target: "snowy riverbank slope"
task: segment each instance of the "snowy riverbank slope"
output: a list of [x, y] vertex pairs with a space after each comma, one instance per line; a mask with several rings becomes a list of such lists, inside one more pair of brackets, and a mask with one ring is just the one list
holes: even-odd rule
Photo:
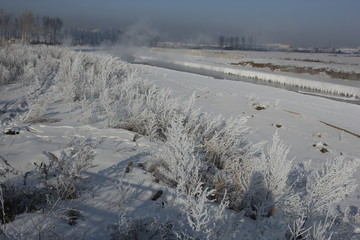
[[148, 66], [127, 64], [111, 56], [71, 51], [67, 49], [43, 46], [11, 45], [0, 49], [1, 90], [0, 177], [1, 189], [0, 200], [1, 234], [6, 239], [256, 239], [289, 239], [307, 235], [309, 239], [319, 239], [332, 235], [334, 239], [357, 239], [360, 225], [358, 197], [360, 191], [357, 187], [360, 177], [357, 170], [359, 142], [357, 125], [359, 106], [246, 83], [221, 80]]
[[[260, 52], [205, 50], [169, 49], [154, 48], [152, 49], [143, 49], [135, 51], [134, 56], [134, 61], [143, 62], [156, 66], [198, 73], [213, 76], [219, 76], [219, 74], [226, 74], [222, 77], [234, 79], [237, 77], [242, 81], [256, 82], [260, 84], [268, 84], [298, 90], [314, 92], [321, 92], [334, 95], [346, 96], [352, 98], [360, 98], [360, 57], [356, 55], [307, 54], [303, 53], [267, 52]], [[241, 77], [252, 79], [254, 80], [241, 79]]]

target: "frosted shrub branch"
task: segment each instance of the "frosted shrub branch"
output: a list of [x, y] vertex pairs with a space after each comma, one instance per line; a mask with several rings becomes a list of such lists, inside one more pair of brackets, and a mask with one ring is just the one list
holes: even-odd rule
[[289, 174], [292, 169], [293, 165], [292, 160], [288, 160], [287, 156], [289, 152], [289, 148], [285, 146], [279, 137], [278, 133], [277, 131], [273, 137], [273, 141], [271, 147], [267, 148], [267, 152], [262, 161], [264, 161], [266, 165], [264, 171], [265, 180], [267, 189], [272, 192], [274, 198], [275, 204], [283, 197], [285, 193], [285, 189], [287, 188], [287, 182]]
[[94, 159], [95, 155], [94, 147], [90, 139], [75, 139], [69, 151], [62, 151], [60, 157], [55, 156], [54, 154], [50, 154], [52, 157], [54, 169], [57, 173], [56, 178], [56, 184], [55, 186], [60, 197], [65, 198], [77, 198], [79, 194], [79, 182], [82, 178], [82, 174], [86, 169], [90, 168]]
[[206, 203], [210, 201], [208, 199], [216, 190], [203, 189], [202, 183], [200, 182], [193, 188], [191, 193], [184, 195], [183, 199], [186, 209], [186, 214], [188, 222], [192, 229], [197, 232], [201, 231], [205, 233], [211, 231], [207, 228], [210, 221], [210, 210]]
[[165, 174], [171, 181], [176, 183], [177, 192], [190, 193], [192, 187], [197, 185], [201, 179], [200, 172], [202, 165], [200, 158], [196, 155], [195, 150], [195, 144], [187, 135], [184, 131], [184, 128], [182, 124], [182, 118], [172, 120], [170, 127], [168, 127], [166, 136], [167, 140], [162, 151], [158, 153], [158, 157], [164, 160], [163, 165], [158, 168], [160, 172]]
[[359, 166], [360, 162], [358, 159], [346, 159], [343, 157], [338, 157], [326, 161], [321, 169], [311, 171], [307, 176], [307, 182], [306, 186], [307, 196], [307, 207], [309, 213], [325, 213], [329, 210], [333, 203], [339, 202], [356, 189], [357, 185], [356, 181], [352, 177]]
[[316, 221], [313, 225], [312, 229], [310, 230], [311, 236], [312, 239], [317, 240], [330, 240], [332, 239], [333, 231], [331, 231], [331, 229], [335, 221], [335, 218], [331, 219], [329, 213], [327, 213], [325, 218], [322, 222], [321, 219], [317, 224]]

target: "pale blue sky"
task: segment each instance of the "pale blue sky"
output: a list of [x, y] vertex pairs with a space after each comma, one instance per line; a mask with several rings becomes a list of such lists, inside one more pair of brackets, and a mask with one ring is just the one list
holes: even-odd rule
[[220, 35], [254, 36], [259, 43], [270, 43], [279, 42], [297, 45], [334, 46], [349, 46], [356, 47], [360, 46], [360, 0], [215, 0], [131, 0], [127, 1], [123, 0], [0, 0], [0, 7], [9, 12], [18, 13], [25, 10], [31, 10], [35, 13], [42, 15], [58, 16], [63, 18], [67, 26], [73, 26], [77, 25], [91, 27], [118, 27], [125, 29], [132, 25], [140, 22], [145, 23], [155, 29], [168, 39], [195, 39], [208, 36], [209, 38]]

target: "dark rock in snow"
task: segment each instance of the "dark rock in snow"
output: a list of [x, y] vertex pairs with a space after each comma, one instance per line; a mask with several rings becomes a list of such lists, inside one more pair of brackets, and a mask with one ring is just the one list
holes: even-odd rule
[[20, 132], [20, 130], [16, 129], [5, 129], [4, 132], [4, 134], [9, 135], [18, 135]]
[[160, 198], [163, 193], [162, 189], [161, 191], [160, 189], [159, 192], [158, 190], [154, 196], [153, 196], [151, 200], [155, 201], [159, 198]]

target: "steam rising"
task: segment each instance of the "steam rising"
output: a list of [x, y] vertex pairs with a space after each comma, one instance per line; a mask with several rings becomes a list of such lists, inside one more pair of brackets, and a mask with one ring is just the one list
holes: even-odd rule
[[155, 46], [159, 40], [159, 33], [157, 29], [149, 24], [143, 21], [139, 21], [134, 24], [129, 26], [122, 35], [121, 42], [115, 45], [111, 46], [111, 52], [118, 56], [123, 60], [131, 63], [134, 62], [134, 55], [140, 51], [141, 51], [141, 47], [148, 47]]

